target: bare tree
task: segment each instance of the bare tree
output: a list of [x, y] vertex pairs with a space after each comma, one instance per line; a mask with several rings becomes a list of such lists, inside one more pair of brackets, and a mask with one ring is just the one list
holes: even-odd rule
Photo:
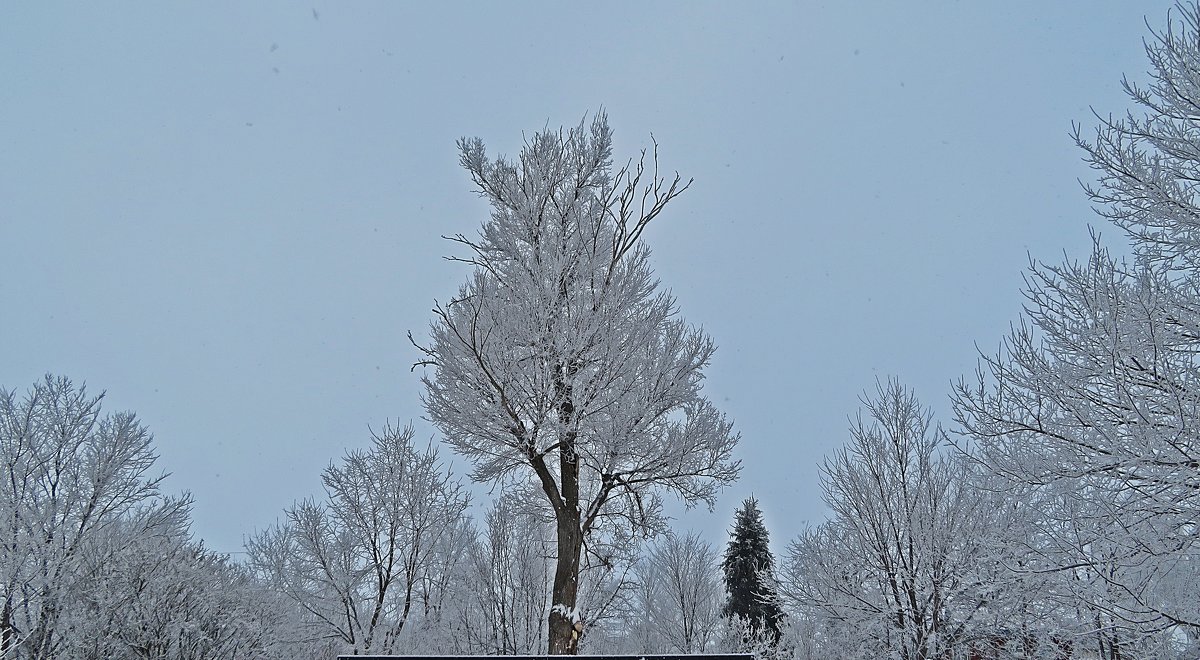
[[522, 513], [521, 508], [507, 498], [500, 498], [487, 513], [486, 526], [472, 546], [469, 580], [461, 587], [466, 621], [474, 653], [488, 655], [536, 655], [545, 645], [544, 617], [549, 604], [553, 567], [554, 544], [552, 527]]
[[[493, 211], [475, 240], [459, 235], [450, 239], [469, 250], [469, 256], [455, 258], [474, 267], [467, 282], [447, 305], [437, 305], [423, 364], [433, 369], [424, 377], [426, 410], [454, 450], [474, 463], [473, 478], [539, 497], [554, 516], [557, 561], [548, 616], [550, 653], [575, 653], [584, 615], [578, 608], [581, 568], [607, 531], [652, 533], [661, 527], [658, 492], [673, 492], [688, 501], [712, 504], [717, 490], [737, 477], [738, 465], [729, 458], [738, 439], [727, 420], [700, 394], [704, 370], [716, 348], [709, 336], [679, 319], [673, 296], [657, 287], [642, 238], [647, 225], [686, 187], [677, 175], [670, 182], [658, 175], [656, 155], [648, 172], [643, 159], [612, 173], [611, 132], [604, 114], [565, 132], [544, 131], [532, 136], [515, 162], [488, 159], [480, 139], [460, 140], [461, 163]], [[603, 565], [605, 556], [591, 555], [590, 559]]]
[[323, 475], [328, 501], [306, 500], [285, 511], [286, 521], [255, 536], [247, 544], [251, 566], [273, 586], [302, 609], [312, 637], [335, 639], [341, 648], [354, 652], [389, 652], [395, 649], [400, 635], [424, 596], [418, 591], [430, 573], [440, 538], [455, 529], [469, 502], [460, 485], [442, 465], [432, 445], [422, 451], [413, 447], [413, 427], [401, 429], [390, 426], [374, 436], [369, 450], [348, 452], [341, 465], [331, 465]]
[[406, 638], [404, 648], [407, 653], [448, 654], [474, 654], [478, 652], [471, 645], [471, 633], [460, 624], [466, 623], [461, 614], [463, 603], [473, 597], [474, 591], [471, 582], [472, 561], [476, 540], [476, 529], [472, 520], [464, 514], [438, 537], [436, 546], [432, 549], [418, 589], [420, 596], [420, 611], [416, 626]]
[[908, 660], [951, 657], [951, 653], [964, 651], [984, 631], [991, 632], [984, 620], [998, 600], [1001, 572], [993, 554], [995, 515], [989, 502], [969, 480], [968, 463], [955, 457], [943, 458], [936, 453], [943, 433], [932, 426], [931, 414], [921, 406], [912, 392], [895, 381], [879, 385], [875, 397], [862, 399], [867, 412], [852, 422], [850, 443], [825, 461], [821, 480], [833, 518], [803, 534], [791, 544], [780, 582], [800, 621], [816, 622], [815, 631], [836, 646], [839, 657], [882, 657], [889, 654]]
[[47, 376], [20, 398], [15, 391], [0, 389], [0, 543], [0, 657], [58, 658], [67, 640], [64, 635], [79, 597], [94, 585], [84, 579], [83, 562], [85, 555], [116, 526], [123, 526], [136, 536], [152, 535], [174, 524], [187, 507], [187, 500], [161, 498], [159, 485], [164, 477], [150, 475], [156, 458], [151, 446], [151, 435], [132, 413], [101, 414], [102, 395], [90, 397], [84, 388], [63, 377]]
[[721, 608], [725, 593], [721, 576], [719, 551], [692, 532], [682, 536], [670, 533], [654, 543], [635, 568], [633, 588], [625, 619], [628, 653], [703, 653], [712, 651], [723, 625]]
[[1147, 86], [1123, 82], [1142, 115], [1102, 117], [1094, 138], [1076, 128], [1076, 138], [1100, 179], [1086, 188], [1100, 215], [1122, 229], [1134, 248], [1132, 260], [1115, 259], [1098, 241], [1087, 263], [1032, 264], [1026, 279], [1026, 319], [1014, 328], [995, 355], [983, 355], [977, 379], [957, 386], [954, 404], [959, 425], [979, 444], [981, 458], [996, 475], [1033, 491], [1046, 515], [1029, 553], [1035, 570], [1063, 572], [1059, 584], [1094, 617], [1098, 651], [1104, 658], [1128, 657], [1140, 643], [1158, 644], [1163, 637], [1195, 636], [1200, 630], [1197, 529], [1200, 512], [1200, 263], [1200, 209], [1196, 196], [1196, 172], [1200, 162], [1200, 6], [1188, 2], [1171, 11], [1166, 28], [1146, 42], [1153, 81]]
[[70, 634], [62, 646], [61, 657], [154, 660], [234, 660], [247, 657], [268, 658], [278, 651], [279, 632], [286, 624], [286, 609], [242, 566], [189, 540], [187, 510], [181, 510], [172, 520], [155, 523], [155, 534], [144, 533], [148, 526], [144, 515], [136, 514], [106, 531], [106, 538], [90, 545], [80, 564], [79, 581], [88, 586], [73, 593]]

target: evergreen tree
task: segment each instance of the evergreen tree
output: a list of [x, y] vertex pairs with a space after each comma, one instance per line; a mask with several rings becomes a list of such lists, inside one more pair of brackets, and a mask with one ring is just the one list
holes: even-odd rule
[[756, 500], [752, 497], [745, 500], [740, 510], [736, 513], [734, 526], [723, 562], [723, 568], [728, 599], [723, 609], [724, 616], [744, 620], [751, 638], [768, 635], [771, 642], [777, 642], [780, 636], [781, 609], [774, 585], [773, 570], [774, 561], [768, 546], [769, 538]]

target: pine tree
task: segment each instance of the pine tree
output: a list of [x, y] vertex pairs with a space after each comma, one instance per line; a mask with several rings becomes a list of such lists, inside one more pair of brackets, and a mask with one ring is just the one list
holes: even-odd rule
[[773, 643], [779, 640], [782, 614], [777, 594], [774, 587], [773, 568], [774, 562], [768, 546], [769, 538], [756, 500], [752, 497], [745, 500], [737, 514], [723, 563], [723, 568], [728, 599], [722, 611], [726, 618], [736, 617], [744, 621], [751, 638], [769, 635], [768, 639]]

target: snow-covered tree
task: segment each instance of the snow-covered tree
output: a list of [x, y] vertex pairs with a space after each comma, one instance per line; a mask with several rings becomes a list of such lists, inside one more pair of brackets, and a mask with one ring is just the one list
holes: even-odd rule
[[1144, 86], [1125, 79], [1124, 86], [1139, 109], [1126, 115], [1102, 117], [1094, 137], [1077, 129], [1076, 138], [1100, 179], [1086, 188], [1100, 215], [1121, 229], [1130, 242], [1132, 258], [1116, 259], [1098, 241], [1086, 263], [1032, 264], [1026, 279], [1026, 318], [1014, 328], [995, 355], [983, 355], [978, 379], [958, 385], [954, 406], [959, 424], [978, 444], [982, 459], [996, 475], [1033, 491], [1045, 514], [1038, 534], [1030, 538], [1031, 570], [1063, 572], [1059, 585], [1093, 614], [1095, 645], [1105, 658], [1126, 657], [1141, 644], [1192, 636], [1200, 630], [1200, 558], [1196, 525], [1200, 517], [1200, 244], [1200, 204], [1197, 199], [1197, 172], [1200, 167], [1200, 6], [1190, 3], [1177, 6], [1164, 29], [1147, 40], [1151, 82]]
[[850, 443], [825, 460], [822, 472], [824, 499], [833, 514], [827, 522], [808, 530], [791, 543], [782, 574], [783, 591], [799, 620], [809, 623], [814, 637], [824, 644], [821, 651], [849, 658], [897, 657], [909, 660], [946, 657], [976, 645], [1003, 646], [1011, 640], [1022, 649], [1048, 636], [1023, 626], [1031, 617], [1014, 616], [1021, 602], [1015, 579], [1002, 565], [1008, 555], [1004, 535], [1025, 533], [1012, 507], [973, 478], [970, 462], [956, 453], [944, 458], [937, 451], [945, 437], [913, 393], [894, 379], [878, 385], [876, 395], [863, 398], [866, 415], [859, 413], [850, 427]]
[[613, 533], [654, 533], [661, 528], [659, 492], [673, 492], [689, 503], [713, 503], [717, 490], [737, 477], [738, 465], [730, 457], [738, 438], [727, 419], [701, 394], [703, 372], [716, 347], [708, 336], [679, 317], [674, 299], [654, 278], [643, 236], [647, 227], [687, 185], [659, 177], [655, 155], [647, 172], [645, 158], [614, 173], [611, 158], [612, 135], [603, 113], [586, 126], [534, 134], [516, 160], [488, 159], [480, 139], [460, 140], [460, 161], [493, 211], [476, 238], [453, 237], [469, 253], [455, 258], [473, 267], [467, 281], [449, 303], [435, 307], [429, 343], [422, 347], [426, 410], [454, 450], [474, 464], [473, 478], [540, 501], [553, 514], [556, 551], [551, 605], [548, 615], [548, 649], [553, 654], [574, 653], [587, 613], [580, 610], [580, 573], [586, 566], [610, 563], [603, 539]]
[[755, 498], [747, 498], [737, 512], [722, 564], [727, 598], [722, 609], [724, 617], [744, 621], [750, 638], [765, 636], [773, 643], [778, 640], [781, 632], [782, 612], [774, 576], [774, 559], [769, 547], [769, 536]]
[[269, 584], [301, 609], [310, 639], [335, 639], [338, 651], [387, 653], [397, 650], [401, 634], [429, 595], [420, 593], [433, 570], [443, 571], [433, 553], [446, 550], [439, 541], [457, 529], [469, 501], [461, 486], [444, 467], [432, 445], [423, 450], [414, 447], [412, 426], [401, 429], [390, 425], [374, 436], [370, 449], [349, 451], [340, 465], [330, 465], [322, 475], [328, 501], [306, 500], [286, 510], [283, 522], [256, 535], [246, 544], [251, 567]]
[[187, 515], [179, 515], [165, 524], [158, 524], [154, 534], [144, 534], [147, 521], [137, 514], [105, 531], [107, 538], [90, 545], [80, 565], [80, 579], [86, 586], [73, 594], [70, 633], [62, 645], [59, 657], [162, 660], [235, 660], [248, 657], [290, 657], [277, 643], [286, 639], [287, 609], [243, 567], [189, 539]]
[[472, 653], [482, 655], [535, 655], [545, 648], [545, 612], [549, 606], [554, 550], [553, 532], [551, 527], [522, 512], [520, 507], [509, 498], [500, 498], [486, 514], [485, 527], [471, 545], [469, 569], [466, 580], [459, 586], [461, 615]]
[[712, 652], [722, 629], [722, 606], [725, 593], [720, 574], [720, 556], [717, 550], [695, 533], [680, 535], [669, 533], [654, 543], [636, 565], [625, 611], [623, 650], [628, 653], [686, 654]]
[[464, 515], [437, 537], [436, 544], [429, 554], [429, 560], [422, 572], [417, 591], [420, 596], [413, 628], [404, 641], [404, 652], [449, 655], [475, 654], [467, 634], [462, 628], [459, 613], [461, 603], [473, 596], [474, 588], [469, 579], [476, 536], [476, 527], [470, 518]]
[[92, 396], [65, 377], [46, 376], [21, 397], [14, 391], [0, 390], [0, 657], [41, 658], [61, 657], [80, 597], [97, 585], [87, 579], [84, 558], [120, 527], [134, 538], [150, 537], [176, 525], [188, 501], [161, 497], [160, 486], [163, 476], [151, 474], [156, 457], [151, 446], [152, 434], [130, 413], [102, 414], [102, 395]]

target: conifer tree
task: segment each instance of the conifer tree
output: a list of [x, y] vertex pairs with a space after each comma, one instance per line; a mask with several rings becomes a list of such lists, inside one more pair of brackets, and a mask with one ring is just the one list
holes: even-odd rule
[[779, 640], [782, 614], [773, 576], [773, 558], [768, 547], [769, 539], [756, 499], [752, 497], [745, 500], [736, 514], [734, 526], [723, 562], [723, 568], [728, 599], [722, 611], [726, 618], [736, 617], [744, 622], [750, 638], [766, 637], [773, 643]]

